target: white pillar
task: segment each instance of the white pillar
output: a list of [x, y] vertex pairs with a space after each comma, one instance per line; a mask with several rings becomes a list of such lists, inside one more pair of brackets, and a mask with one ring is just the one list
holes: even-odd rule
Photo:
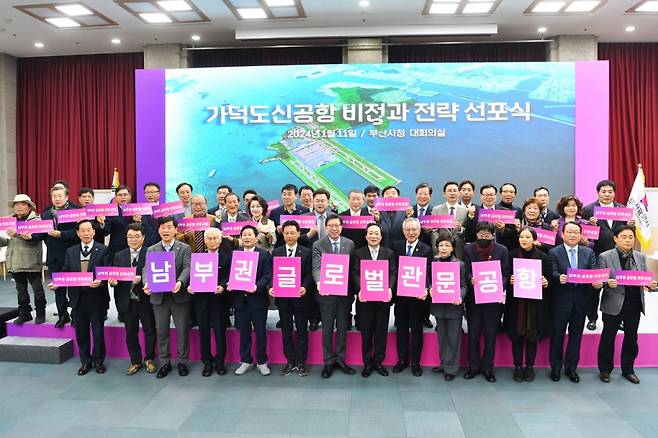
[[17, 83], [17, 59], [12, 56], [0, 53], [0, 212], [4, 215], [9, 212], [7, 202], [14, 197], [17, 191], [17, 161], [16, 138], [16, 105]]
[[187, 51], [183, 50], [183, 45], [179, 44], [163, 44], [159, 45], [149, 45], [144, 47], [144, 68], [161, 68], [172, 69], [187, 68], [189, 67]]
[[353, 38], [349, 40], [344, 52], [344, 62], [348, 64], [371, 64], [387, 63], [388, 61], [387, 47], [382, 44], [382, 38]]
[[591, 35], [579, 36], [572, 36], [567, 35], [563, 36], [558, 36], [552, 40], [549, 48], [550, 52], [549, 60], [553, 62], [594, 61], [598, 59], [598, 42], [597, 37]]

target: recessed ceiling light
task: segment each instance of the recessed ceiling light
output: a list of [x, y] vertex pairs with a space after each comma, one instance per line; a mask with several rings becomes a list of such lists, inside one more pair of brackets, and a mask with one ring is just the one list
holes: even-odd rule
[[182, 0], [163, 0], [156, 2], [165, 10], [171, 12], [188, 11], [193, 9], [186, 1]]
[[462, 12], [465, 14], [474, 13], [484, 14], [489, 13], [494, 3], [492, 2], [471, 3], [467, 3], [464, 7]]
[[636, 27], [634, 26], [627, 26], [625, 29], [626, 32], [634, 32], [636, 29]]
[[267, 18], [265, 11], [261, 8], [237, 8], [238, 13], [242, 19], [262, 19]]
[[198, 35], [192, 35], [191, 38], [194, 41], [200, 41], [201, 37]]
[[547, 32], [547, 28], [543, 26], [541, 28], [540, 26], [537, 30], [538, 33], [542, 34]]
[[364, 8], [369, 6], [370, 5], [370, 1], [368, 0], [360, 0], [359, 2], [359, 6]]
[[600, 4], [600, 0], [594, 1], [575, 1], [570, 4], [565, 10], [565, 12], [590, 12], [594, 9]]
[[34, 45], [36, 48], [43, 48], [44, 46], [45, 45], [41, 42], [35, 42]]
[[171, 23], [172, 21], [168, 16], [163, 13], [140, 13], [139, 16], [145, 21], [152, 24], [163, 23]]
[[658, 12], [658, 1], [647, 1], [635, 9], [636, 12]]
[[111, 41], [112, 43], [117, 45], [121, 43], [121, 40], [118, 38], [115, 38], [111, 39]]
[[46, 21], [58, 27], [63, 28], [75, 27], [79, 27], [80, 25], [79, 23], [69, 18], [63, 17], [57, 17], [55, 18], [46, 18]]
[[55, 6], [56, 9], [65, 14], [69, 16], [80, 16], [93, 15], [92, 11], [82, 5], [78, 4], [71, 4], [69, 5], [59, 5]]
[[557, 12], [567, 3], [564, 1], [542, 1], [537, 3], [532, 10], [533, 13], [552, 13]]
[[454, 14], [459, 6], [459, 3], [433, 3], [429, 10], [429, 14]]
[[280, 7], [295, 6], [295, 4], [294, 0], [265, 0], [265, 4], [266, 3], [268, 7]]

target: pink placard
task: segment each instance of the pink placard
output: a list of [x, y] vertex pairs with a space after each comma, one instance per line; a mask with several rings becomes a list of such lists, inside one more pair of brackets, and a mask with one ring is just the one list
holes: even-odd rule
[[311, 229], [317, 225], [317, 221], [315, 215], [281, 215], [279, 224], [282, 224], [289, 220], [296, 221], [301, 229]]
[[258, 262], [259, 256], [259, 252], [255, 251], [248, 251], [234, 250], [232, 254], [232, 258], [229, 281], [229, 290], [236, 291], [234, 290], [249, 292], [255, 290]]
[[461, 296], [460, 262], [432, 262], [432, 303], [445, 304], [456, 302], [461, 300]]
[[174, 202], [166, 203], [152, 206], [152, 214], [154, 218], [158, 218], [180, 214], [184, 214], [185, 210], [182, 201], [176, 201]]
[[627, 286], [648, 286], [654, 279], [654, 275], [652, 272], [646, 271], [618, 270], [619, 271], [615, 271], [615, 278], [617, 281], [618, 285]]
[[301, 257], [273, 257], [273, 293], [276, 298], [300, 298], [301, 278]]
[[502, 278], [501, 265], [499, 260], [491, 260], [493, 261], [473, 262], [472, 267], [474, 282], [475, 304], [498, 303], [502, 303], [504, 299], [504, 292]]
[[600, 232], [600, 227], [592, 225], [582, 224], [581, 225], [582, 230], [581, 232], [582, 236], [590, 240], [598, 240]]
[[326, 253], [322, 254], [319, 289], [324, 295], [348, 296], [349, 267], [349, 255], [345, 254], [334, 254]]
[[119, 267], [103, 266], [99, 266], [95, 268], [95, 273], [96, 279], [101, 280], [111, 280], [132, 282], [136, 276], [136, 268], [132, 267]]
[[[86, 208], [79, 209], [56, 210], [55, 213], [58, 223], [70, 223], [88, 219], [90, 217], [87, 212]], [[90, 218], [94, 218], [93, 216]]]
[[85, 206], [85, 208], [88, 217], [106, 216], [104, 217], [119, 216], [118, 205], [114, 203], [108, 204], [89, 204]]
[[380, 211], [405, 211], [410, 207], [410, 202], [408, 197], [397, 197], [393, 198], [389, 197], [379, 197], [374, 199], [374, 208]]
[[17, 226], [17, 220], [15, 217], [11, 216], [6, 216], [8, 217], [0, 217], [0, 231], [12, 230], [16, 230]]
[[279, 207], [280, 206], [280, 202], [278, 199], [274, 199], [267, 202], [268, 208], [268, 212], [270, 212], [274, 209]]
[[514, 224], [516, 217], [516, 210], [494, 209], [479, 209], [478, 214], [478, 222], [488, 222], [495, 223], [497, 220], [505, 224]]
[[223, 233], [228, 235], [235, 236], [240, 235], [242, 228], [247, 225], [251, 225], [255, 227], [257, 226], [256, 221], [239, 221], [235, 222], [221, 222], [221, 229]]
[[600, 282], [605, 282], [609, 279], [610, 273], [610, 268], [598, 269], [581, 269], [567, 268], [567, 283], [584, 284], [588, 284]]
[[146, 262], [145, 266], [146, 278], [145, 284], [152, 293], [159, 293], [172, 292], [177, 280], [175, 269], [175, 254], [172, 250], [167, 252], [146, 252]]
[[343, 226], [342, 224], [343, 229], [366, 229], [367, 225], [375, 222], [373, 216], [369, 215], [363, 216], [356, 216], [346, 215], [341, 217], [343, 221]]
[[541, 228], [531, 227], [537, 234], [537, 241], [543, 244], [551, 245], [555, 245], [557, 236], [557, 232], [555, 232], [550, 230], [546, 230]]
[[191, 217], [189, 218], [183, 218], [177, 221], [178, 225], [177, 229], [179, 232], [196, 231], [204, 231], [210, 227], [210, 223], [208, 218], [204, 217], [199, 218]]
[[55, 286], [60, 287], [81, 287], [90, 286], [94, 279], [93, 277], [93, 273], [89, 272], [53, 272], [52, 275], [52, 282]]
[[422, 228], [429, 228], [434, 229], [439, 228], [454, 229], [456, 224], [456, 218], [452, 215], [428, 215], [426, 216], [422, 216], [418, 218]]
[[145, 215], [153, 215], [153, 207], [158, 204], [150, 203], [127, 203], [122, 206], [123, 214], [124, 216]]
[[54, 230], [53, 221], [51, 220], [32, 220], [28, 221], [17, 221], [16, 227], [16, 231], [18, 234], [31, 233], [47, 233]]
[[190, 288], [193, 293], [212, 293], [216, 292], [218, 281], [219, 257], [219, 253], [192, 253], [190, 265]]
[[514, 278], [513, 293], [516, 298], [535, 299], [542, 300], [542, 287], [541, 283], [542, 273], [542, 269], [541, 260], [537, 259], [531, 259], [513, 258], [513, 272]]
[[399, 258], [397, 284], [397, 296], [406, 297], [418, 297], [422, 296], [426, 293], [427, 259], [423, 257], [401, 256]]
[[360, 298], [364, 301], [386, 302], [389, 298], [389, 260], [369, 260], [365, 259], [360, 261]]
[[617, 207], [612, 207], [594, 206], [594, 217], [598, 220], [607, 220], [620, 221], [627, 222], [633, 219], [634, 213], [633, 208]]

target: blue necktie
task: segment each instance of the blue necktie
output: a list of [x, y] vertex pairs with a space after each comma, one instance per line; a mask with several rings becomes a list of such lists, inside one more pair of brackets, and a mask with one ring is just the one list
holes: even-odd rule
[[407, 245], [407, 251], [406, 255], [408, 256], [412, 256], [412, 245]]
[[576, 255], [576, 250], [573, 248], [572, 247], [569, 251], [569, 256], [570, 264], [572, 268], [576, 269], [578, 268], [577, 264]]
[[338, 254], [339, 252], [338, 242], [333, 242], [333, 252], [334, 254]]

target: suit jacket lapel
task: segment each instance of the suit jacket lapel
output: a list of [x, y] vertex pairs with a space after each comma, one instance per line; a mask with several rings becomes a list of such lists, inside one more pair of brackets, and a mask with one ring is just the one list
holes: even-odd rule
[[99, 252], [100, 251], [96, 245], [93, 245], [90, 252], [89, 262], [88, 267], [91, 268], [96, 266], [96, 259]]

